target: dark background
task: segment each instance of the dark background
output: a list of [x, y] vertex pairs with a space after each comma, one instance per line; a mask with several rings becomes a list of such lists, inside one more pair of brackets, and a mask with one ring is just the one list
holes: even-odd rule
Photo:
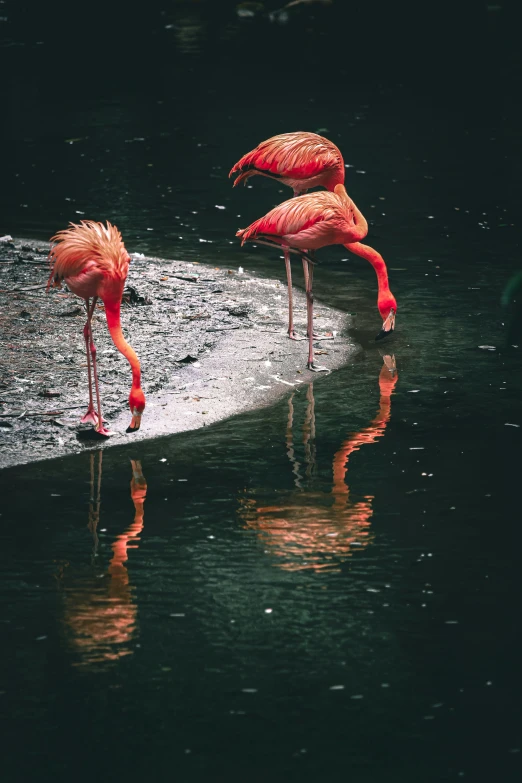
[[[296, 491], [284, 444], [288, 401], [199, 432], [145, 445], [139, 453], [149, 485], [143, 538], [127, 564], [139, 619], [135, 638], [142, 646], [118, 665], [80, 670], [67, 642], [63, 604], [69, 596], [95, 601], [103, 583], [89, 564], [92, 541], [87, 532], [88, 454], [5, 471], [13, 497], [2, 518], [7, 629], [5, 690], [10, 695], [10, 780], [37, 778], [46, 752], [53, 780], [120, 774], [137, 780], [155, 770], [189, 781], [225, 780], [380, 781], [519, 780], [520, 590], [520, 317], [501, 308], [502, 291], [520, 268], [520, 45], [516, 3], [341, 2], [298, 10], [286, 24], [237, 17], [234, 2], [47, 3], [1, 2], [0, 15], [2, 174], [0, 232], [45, 239], [79, 215], [118, 223], [129, 249], [284, 276], [280, 263], [268, 250], [239, 248], [233, 233], [291, 193], [260, 177], [251, 189], [232, 189], [226, 173], [238, 158], [265, 137], [288, 130], [324, 131], [344, 151], [348, 190], [370, 222], [369, 242], [383, 252], [400, 309], [391, 346], [400, 372], [389, 425], [380, 442], [353, 455], [346, 480], [355, 498], [373, 496], [372, 545], [344, 561], [334, 556], [335, 572], [284, 572], [237, 515], [238, 498], [248, 491], [263, 507]], [[354, 364], [315, 384], [318, 474], [306, 489], [315, 515], [330, 491], [331, 457], [347, 433], [360, 432], [376, 415], [381, 358], [373, 340], [378, 327], [373, 269], [359, 261], [347, 263], [343, 248], [325, 248], [314, 283], [318, 298], [357, 315], [355, 339], [363, 348]], [[104, 574], [114, 538], [130, 523], [128, 447], [104, 454], [103, 519], [108, 534], [98, 570]], [[57, 590], [53, 574], [67, 561], [70, 590]], [[191, 618], [181, 631], [165, 617], [182, 606]], [[272, 636], [259, 620], [265, 605], [276, 606]], [[296, 403], [296, 427], [302, 426], [304, 395]], [[239, 729], [231, 712], [239, 707], [247, 713]], [[253, 702], [240, 689], [260, 685]], [[238, 618], [238, 636], [231, 634], [230, 616]], [[328, 687], [346, 681], [344, 696]], [[48, 633], [47, 647], [34, 640]]]

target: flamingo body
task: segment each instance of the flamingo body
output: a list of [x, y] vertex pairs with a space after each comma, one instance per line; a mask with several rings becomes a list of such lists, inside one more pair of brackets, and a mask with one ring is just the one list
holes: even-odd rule
[[241, 237], [243, 245], [246, 241], [252, 241], [259, 237], [266, 237], [278, 243], [302, 250], [315, 250], [331, 244], [344, 244], [358, 241], [367, 235], [367, 222], [359, 212], [361, 220], [357, 225], [354, 219], [353, 203], [347, 194], [343, 185], [337, 185], [334, 193], [326, 192], [316, 192], [285, 201], [245, 229], [238, 231], [236, 235]]
[[344, 183], [345, 171], [344, 162], [340, 151], [334, 143], [318, 134], [306, 132], [294, 132], [277, 135], [262, 142], [238, 161], [229, 173], [229, 177], [239, 174], [234, 182], [235, 186], [255, 175], [260, 175], [275, 179], [294, 189], [294, 195], [298, 195], [313, 187], [321, 186], [333, 192], [336, 185]]
[[[69, 228], [58, 232], [50, 241], [58, 243], [52, 247], [49, 258], [52, 267], [47, 286], [59, 287], [63, 279], [72, 292], [85, 300], [87, 309], [87, 321], [84, 331], [87, 353], [87, 362], [89, 378], [89, 408], [82, 421], [95, 423], [97, 432], [103, 435], [111, 434], [103, 427], [96, 366], [96, 351], [92, 337], [91, 321], [97, 299], [103, 299], [108, 327], [114, 344], [130, 363], [132, 371], [132, 385], [129, 397], [132, 419], [128, 432], [139, 429], [142, 413], [145, 407], [145, 397], [141, 387], [140, 364], [135, 352], [123, 337], [120, 321], [121, 300], [130, 262], [130, 258], [126, 250], [120, 232], [107, 221], [107, 225], [92, 221], [81, 221], [80, 225], [71, 223]], [[91, 361], [97, 395], [98, 413], [92, 406]]]

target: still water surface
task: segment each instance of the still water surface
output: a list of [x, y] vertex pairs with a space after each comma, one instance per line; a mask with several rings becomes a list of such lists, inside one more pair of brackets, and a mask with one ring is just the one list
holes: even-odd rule
[[[519, 516], [518, 485], [522, 425], [520, 347], [499, 304], [502, 291], [519, 264], [516, 252], [516, 199], [509, 186], [518, 162], [507, 101], [504, 115], [480, 112], [471, 95], [447, 95], [433, 77], [428, 97], [418, 84], [371, 64], [363, 81], [338, 57], [335, 80], [321, 59], [329, 48], [319, 33], [318, 55], [300, 64], [307, 78], [295, 80], [295, 58], [281, 49], [277, 66], [267, 60], [267, 28], [243, 27], [232, 15], [222, 18], [188, 2], [144, 23], [145, 44], [124, 70], [111, 61], [111, 79], [102, 78], [106, 62], [63, 67], [45, 25], [3, 40], [14, 83], [2, 228], [14, 235], [43, 238], [80, 216], [117, 222], [129, 249], [283, 276], [282, 262], [267, 248], [239, 249], [233, 233], [291, 194], [270, 181], [255, 181], [252, 188], [232, 190], [226, 174], [237, 158], [264, 137], [292, 128], [322, 131], [340, 145], [346, 159], [348, 191], [371, 222], [368, 241], [384, 254], [399, 307], [396, 334], [387, 345], [372, 340], [380, 326], [373, 269], [341, 248], [323, 249], [315, 278], [318, 298], [355, 315], [354, 339], [362, 346], [352, 365], [295, 392], [270, 409], [247, 414], [191, 434], [4, 470], [0, 536], [4, 675], [0, 698], [8, 716], [4, 765], [8, 780], [41, 778], [57, 780], [117, 774], [130, 780], [164, 774], [177, 780], [372, 781], [517, 780], [520, 771]], [[269, 103], [253, 100], [250, 84], [269, 86]], [[61, 100], [54, 106], [42, 85], [55, 84], [59, 73]], [[72, 89], [90, 76], [97, 90]], [[284, 30], [269, 31], [282, 44]]]

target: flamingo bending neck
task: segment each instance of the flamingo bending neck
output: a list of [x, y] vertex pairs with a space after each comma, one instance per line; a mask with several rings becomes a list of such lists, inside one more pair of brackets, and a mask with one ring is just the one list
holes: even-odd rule
[[397, 311], [397, 304], [395, 298], [391, 292], [389, 286], [387, 268], [382, 256], [372, 248], [359, 242], [345, 244], [346, 248], [357, 255], [366, 259], [374, 268], [377, 276], [378, 286], [378, 308], [384, 322], [382, 332], [377, 336], [380, 338], [393, 331], [395, 323], [395, 315]]
[[115, 346], [122, 355], [125, 356], [131, 367], [132, 373], [132, 385], [129, 397], [129, 404], [131, 408], [132, 416], [132, 420], [129, 430], [135, 430], [139, 428], [141, 419], [141, 415], [145, 407], [145, 397], [141, 387], [141, 372], [140, 363], [134, 350], [127, 342], [122, 333], [120, 317], [121, 301], [116, 299], [105, 299], [104, 301], [107, 324], [112, 339]]

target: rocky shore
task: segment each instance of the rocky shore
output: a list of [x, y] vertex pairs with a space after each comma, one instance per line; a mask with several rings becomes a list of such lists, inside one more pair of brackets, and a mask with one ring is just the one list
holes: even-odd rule
[[[130, 418], [127, 401], [131, 380], [129, 366], [112, 344], [105, 322], [103, 303], [98, 305], [93, 321], [104, 416], [115, 435], [102, 442], [92, 437], [92, 427], [78, 424], [88, 402], [87, 374], [83, 330], [85, 319], [84, 303], [66, 289], [46, 291], [49, 243], [6, 238], [0, 241], [0, 467], [46, 459], [86, 449], [163, 436], [208, 425], [239, 412], [269, 404], [295, 386], [318, 376], [306, 369], [307, 344], [286, 338], [287, 295], [283, 263], [280, 280], [261, 278], [244, 270], [133, 254], [122, 307], [122, 327], [127, 340], [133, 345], [140, 359], [147, 406], [139, 433], [125, 435]], [[344, 365], [356, 348], [347, 335], [349, 316], [315, 301], [316, 329], [322, 333], [334, 332], [335, 340], [315, 341], [320, 363], [332, 370]], [[294, 305], [296, 328], [306, 334], [305, 293], [295, 288]]]

